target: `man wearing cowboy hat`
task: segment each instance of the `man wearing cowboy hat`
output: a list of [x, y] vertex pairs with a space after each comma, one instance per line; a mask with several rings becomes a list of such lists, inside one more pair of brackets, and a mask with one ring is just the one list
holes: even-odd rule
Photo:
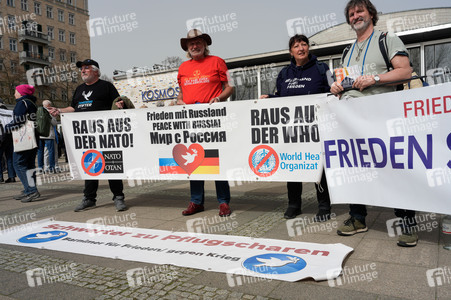
[[[209, 55], [209, 51], [208, 46], [212, 44], [211, 37], [207, 34], [203, 34], [199, 29], [193, 29], [188, 32], [187, 37], [180, 40], [182, 49], [187, 52], [187, 57], [191, 59], [186, 61], [180, 65], [177, 78], [180, 88], [180, 92], [177, 98], [177, 104], [181, 105], [201, 103], [212, 103], [224, 101], [233, 94], [233, 88], [229, 83], [228, 70], [224, 60], [216, 56]], [[204, 210], [204, 181], [194, 180], [190, 180], [191, 200], [187, 209], [182, 212], [183, 215], [191, 215]], [[222, 217], [228, 216], [232, 213], [229, 206], [230, 198], [230, 189], [227, 181], [215, 181], [217, 197], [219, 204], [219, 215]]]

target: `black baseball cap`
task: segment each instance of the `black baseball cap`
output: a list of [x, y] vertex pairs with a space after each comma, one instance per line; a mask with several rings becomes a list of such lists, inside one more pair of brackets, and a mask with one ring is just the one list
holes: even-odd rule
[[80, 68], [85, 65], [85, 66], [88, 65], [93, 65], [97, 67], [98, 68], [100, 68], [98, 63], [95, 61], [91, 59], [87, 59], [83, 61], [78, 61], [76, 64], [77, 67]]

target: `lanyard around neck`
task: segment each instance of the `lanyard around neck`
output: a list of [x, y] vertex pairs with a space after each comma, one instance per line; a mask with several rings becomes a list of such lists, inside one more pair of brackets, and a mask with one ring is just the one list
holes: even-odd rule
[[[369, 39], [368, 44], [365, 51], [364, 57], [362, 63], [362, 68], [361, 75], [363, 75], [365, 63], [365, 61], [368, 49], [371, 42], [372, 37], [374, 33], [374, 31], [373, 31]], [[357, 40], [353, 45], [351, 52], [351, 53], [348, 60], [347, 67], [349, 67], [350, 60], [352, 56], [353, 52], [354, 49], [357, 42]]]

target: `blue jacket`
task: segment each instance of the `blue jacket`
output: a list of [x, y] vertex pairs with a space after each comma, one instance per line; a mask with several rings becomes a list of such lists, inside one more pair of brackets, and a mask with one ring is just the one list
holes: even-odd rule
[[[269, 97], [280, 97], [302, 95], [324, 93], [331, 91], [326, 75], [322, 76], [317, 65], [317, 56], [310, 54], [309, 57], [310, 60], [303, 66], [296, 66], [296, 61], [292, 57], [290, 65], [286, 67], [286, 71], [282, 70], [278, 76], [276, 86], [277, 92], [273, 95], [269, 95]], [[326, 72], [330, 69], [327, 64], [323, 64]], [[282, 77], [286, 76], [286, 78]]]
[[5, 131], [9, 133], [13, 129], [18, 128], [26, 122], [27, 113], [29, 115], [31, 120], [36, 121], [37, 105], [36, 104], [37, 98], [31, 95], [25, 95], [20, 98], [16, 99], [16, 104], [13, 111], [13, 120], [5, 126]]

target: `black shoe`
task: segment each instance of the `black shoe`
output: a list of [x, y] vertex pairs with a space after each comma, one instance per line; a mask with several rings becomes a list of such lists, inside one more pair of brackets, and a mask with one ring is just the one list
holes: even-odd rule
[[16, 182], [15, 178], [9, 178], [4, 182], [7, 183], [12, 183]]
[[19, 195], [14, 196], [12, 197], [16, 200], [21, 200], [26, 198], [28, 196], [23, 192]]
[[39, 198], [40, 196], [40, 194], [37, 190], [36, 192], [26, 195], [26, 197], [22, 199], [21, 200], [22, 203], [32, 202], [34, 200]]
[[4, 183], [6, 181], [2, 178], [4, 177], [0, 178], [0, 183]]
[[95, 200], [91, 200], [89, 199], [83, 198], [82, 202], [74, 209], [74, 213], [75, 212], [83, 211], [90, 208], [94, 208], [96, 205], [96, 204]]
[[292, 207], [288, 207], [285, 213], [284, 214], [284, 218], [287, 219], [292, 219], [296, 217], [297, 215], [302, 214], [302, 212], [301, 208]]
[[331, 216], [330, 213], [331, 215], [330, 211], [323, 210], [319, 210], [319, 211], [314, 218], [314, 221], [317, 222], [325, 222], [329, 220], [330, 220]]
[[114, 196], [113, 199], [117, 212], [123, 211], [127, 210], [127, 207], [124, 201], [125, 197], [123, 196]]

